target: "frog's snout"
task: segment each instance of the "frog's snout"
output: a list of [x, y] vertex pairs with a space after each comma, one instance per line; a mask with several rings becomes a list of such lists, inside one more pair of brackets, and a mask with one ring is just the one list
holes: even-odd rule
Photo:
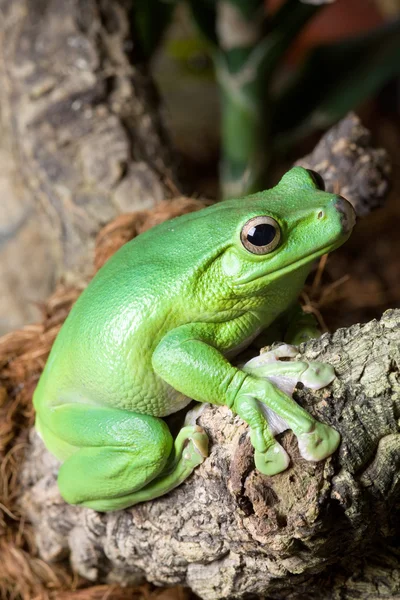
[[341, 213], [341, 224], [343, 229], [343, 233], [346, 234], [350, 232], [354, 226], [356, 222], [356, 215], [353, 207], [350, 202], [341, 196], [338, 197], [334, 204], [335, 207], [338, 212]]

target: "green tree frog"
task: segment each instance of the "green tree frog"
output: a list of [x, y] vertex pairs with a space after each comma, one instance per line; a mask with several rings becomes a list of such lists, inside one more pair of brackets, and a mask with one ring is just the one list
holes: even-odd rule
[[[284, 422], [296, 434], [302, 455], [315, 462], [333, 454], [339, 443], [339, 434], [329, 426], [318, 422], [270, 379], [257, 376], [257, 370], [234, 367], [231, 360], [257, 336], [285, 312], [292, 311], [314, 259], [342, 244], [349, 237], [356, 218], [350, 204], [339, 196], [324, 191], [319, 176], [298, 166], [286, 173], [276, 187], [241, 199], [228, 200], [160, 224], [127, 243], [103, 266], [74, 305], [55, 342], [34, 395], [37, 431], [50, 451], [62, 462], [57, 481], [64, 500], [100, 511], [117, 510], [163, 495], [184, 481], [207, 454], [208, 436], [197, 423], [185, 424], [174, 440], [163, 418], [187, 406], [191, 400], [227, 406], [248, 423], [257, 469], [270, 476], [287, 469], [288, 455], [274, 437], [266, 416], [266, 408]], [[273, 360], [270, 369], [279, 367]]]

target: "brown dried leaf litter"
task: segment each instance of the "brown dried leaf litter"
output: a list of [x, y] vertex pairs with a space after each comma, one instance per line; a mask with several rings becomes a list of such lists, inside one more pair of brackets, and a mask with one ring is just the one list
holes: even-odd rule
[[[32, 529], [18, 508], [18, 471], [23, 459], [29, 429], [34, 423], [32, 395], [54, 340], [71, 308], [81, 291], [61, 284], [42, 307], [43, 323], [32, 325], [6, 335], [0, 339], [0, 599], [21, 600], [104, 600], [109, 598], [114, 600], [155, 599], [165, 600], [172, 598], [184, 600], [188, 594], [180, 588], [165, 590], [154, 590], [148, 585], [132, 588], [123, 588], [113, 585], [90, 586], [72, 573], [67, 564], [48, 565], [38, 557]], [[96, 272], [118, 248], [138, 234], [163, 221], [204, 207], [208, 202], [182, 197], [160, 203], [153, 211], [143, 211], [121, 216], [102, 229], [98, 235], [94, 263]]]

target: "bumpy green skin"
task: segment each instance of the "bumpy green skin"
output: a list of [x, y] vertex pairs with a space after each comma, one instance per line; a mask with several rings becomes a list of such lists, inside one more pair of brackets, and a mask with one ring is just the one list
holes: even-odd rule
[[[307, 171], [298, 167], [289, 171], [275, 188], [242, 199], [230, 200], [161, 224], [126, 244], [106, 263], [77, 301], [57, 338], [34, 396], [34, 404], [37, 412], [36, 427], [50, 451], [62, 461], [58, 480], [61, 493], [67, 502], [105, 511], [120, 509], [165, 493], [183, 481], [207, 455], [207, 435], [196, 425], [186, 425], [174, 442], [167, 426], [161, 418], [183, 408], [191, 399], [230, 407], [249, 424], [258, 470], [271, 475], [287, 468], [287, 460], [272, 435], [260, 406], [265, 404], [285, 420], [301, 442], [307, 458], [317, 461], [331, 454], [339, 443], [339, 435], [328, 426], [318, 423], [289, 397], [266, 379], [252, 375], [231, 365], [228, 360], [285, 311], [292, 308], [314, 259], [342, 244], [349, 236], [352, 218], [350, 205], [337, 209], [337, 196], [319, 191]], [[254, 255], [243, 247], [240, 237], [242, 227], [251, 218], [260, 215], [271, 215], [280, 225], [282, 237], [277, 248], [267, 255]]]

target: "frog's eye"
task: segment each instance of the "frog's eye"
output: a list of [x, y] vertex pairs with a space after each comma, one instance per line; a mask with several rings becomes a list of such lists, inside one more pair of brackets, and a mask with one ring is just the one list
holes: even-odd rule
[[266, 216], [257, 216], [246, 222], [241, 232], [241, 241], [244, 247], [251, 253], [261, 255], [267, 254], [273, 251], [277, 246], [280, 240], [281, 235], [279, 225], [272, 217]]
[[307, 169], [308, 174], [309, 174], [318, 190], [325, 191], [325, 184], [324, 180], [321, 175], [317, 172], [310, 169]]

